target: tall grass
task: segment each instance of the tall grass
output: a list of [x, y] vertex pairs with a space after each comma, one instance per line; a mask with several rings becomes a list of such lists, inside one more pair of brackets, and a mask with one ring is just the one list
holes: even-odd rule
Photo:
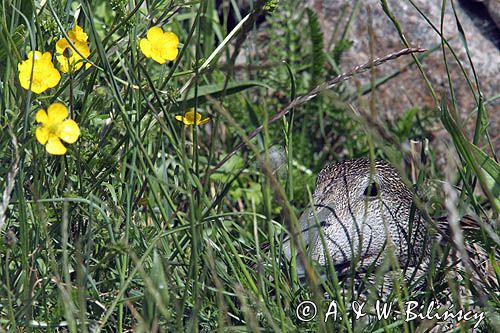
[[[461, 212], [476, 212], [483, 227], [469, 236], [483, 246], [497, 280], [500, 271], [496, 263], [498, 236], [494, 223], [482, 222], [498, 219], [500, 171], [487, 129], [488, 115], [477, 77], [467, 78], [477, 101], [477, 124], [472, 141], [465, 135], [455, 114], [457, 95], [448, 104], [429, 87], [441, 116], [429, 116], [417, 105], [391, 125], [353, 111], [349, 103], [357, 97], [348, 90], [349, 82], [320, 85], [341, 73], [337, 59], [350, 44], [344, 33], [331, 52], [320, 53], [324, 45], [315, 14], [297, 7], [299, 1], [253, 1], [249, 14], [240, 13], [235, 1], [226, 1], [217, 9], [215, 0], [195, 1], [29, 1], [7, 0], [0, 2], [0, 191], [0, 226], [3, 237], [0, 247], [0, 330], [16, 332], [47, 331], [93, 332], [216, 331], [285, 331], [414, 332], [432, 324], [423, 321], [385, 320], [354, 320], [349, 305], [359, 294], [350, 278], [341, 282], [331, 266], [325, 281], [317, 273], [301, 282], [282, 255], [282, 242], [290, 230], [297, 230], [297, 217], [310, 202], [316, 174], [330, 158], [337, 160], [370, 155], [400, 163], [404, 155], [399, 148], [415, 136], [416, 129], [443, 124], [460, 157], [450, 168], [457, 176], [454, 180], [459, 192], [455, 203]], [[54, 44], [77, 23], [89, 34], [92, 67], [64, 76], [58, 86], [37, 96], [19, 85], [17, 64], [32, 50], [55, 52]], [[64, 102], [83, 133], [63, 157], [50, 156], [35, 138], [35, 112], [57, 101]], [[155, 24], [177, 33], [181, 42], [179, 56], [162, 66], [143, 56], [137, 44]], [[407, 299], [430, 300], [445, 292], [447, 284], [474, 291], [467, 281], [446, 280], [448, 266], [436, 263], [425, 278], [437, 289], [421, 291], [404, 282], [389, 296], [401, 305]], [[498, 328], [494, 314], [500, 304], [493, 290], [480, 304], [488, 316], [481, 327], [486, 333]], [[318, 304], [319, 318], [309, 322], [299, 321], [294, 310], [301, 301], [311, 299]], [[207, 125], [187, 126], [174, 119], [192, 108], [211, 119]], [[325, 292], [338, 301], [341, 320], [324, 322], [328, 303]], [[397, 78], [395, 73], [375, 80], [359, 93], [367, 93], [385, 80]], [[404, 37], [404, 26], [386, 5], [386, 12]], [[444, 208], [446, 193], [440, 192], [429, 200]], [[442, 177], [433, 167], [418, 179]], [[257, 29], [256, 20], [265, 15], [267, 24]], [[434, 165], [433, 151], [426, 153], [427, 165]], [[262, 41], [261, 31], [267, 34], [268, 44]], [[466, 332], [471, 326], [463, 325], [456, 329]], [[236, 24], [229, 26], [229, 17], [236, 17]], [[451, 48], [443, 37], [442, 49]], [[419, 69], [420, 55], [413, 55]], [[313, 108], [306, 107], [314, 96]], [[459, 59], [442, 58], [445, 63]], [[426, 212], [427, 202], [420, 203]]]

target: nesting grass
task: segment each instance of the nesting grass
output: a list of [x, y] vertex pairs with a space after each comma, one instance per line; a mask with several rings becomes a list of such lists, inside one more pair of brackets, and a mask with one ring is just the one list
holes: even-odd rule
[[[448, 104], [429, 87], [435, 101], [435, 113], [417, 105], [392, 122], [376, 120], [351, 108], [349, 103], [372, 88], [365, 87], [353, 95], [348, 81], [337, 84], [314, 98], [290, 105], [298, 97], [316, 95], [314, 87], [340, 74], [338, 60], [351, 43], [343, 37], [326, 53], [315, 13], [297, 7], [298, 1], [254, 1], [249, 15], [240, 13], [234, 0], [218, 8], [215, 1], [47, 1], [3, 1], [0, 5], [0, 177], [0, 224], [3, 240], [0, 246], [0, 330], [13, 332], [46, 331], [92, 332], [263, 331], [286, 331], [411, 332], [435, 325], [432, 321], [405, 321], [403, 316], [381, 320], [356, 320], [350, 305], [360, 293], [347, 278], [341, 282], [331, 269], [326, 278], [300, 282], [282, 255], [281, 242], [309, 202], [317, 173], [327, 161], [367, 156], [389, 159], [396, 164], [411, 160], [405, 147], [411, 139], [419, 138], [428, 168], [415, 179], [419, 190], [426, 179], [445, 179], [436, 166], [435, 153], [425, 145], [425, 130], [437, 124], [446, 128], [457, 155], [452, 185], [422, 199], [420, 207], [432, 215], [442, 210], [477, 214], [481, 227], [464, 236], [484, 247], [495, 282], [500, 272], [496, 262], [499, 235], [494, 226], [499, 212], [500, 169], [487, 132], [488, 118], [484, 101], [478, 97], [476, 130], [471, 141], [453, 116], [454, 94]], [[77, 22], [89, 36], [91, 66], [64, 75], [56, 87], [37, 95], [20, 87], [17, 66], [31, 50], [55, 52], [55, 45]], [[435, 265], [425, 277], [432, 289], [418, 289], [402, 280], [389, 297], [400, 307], [408, 300], [430, 301], [452, 291], [450, 297], [467, 309], [470, 300], [459, 296], [468, 293], [480, 297], [466, 275], [457, 281], [447, 277], [446, 253], [438, 252]], [[35, 138], [35, 112], [57, 101], [66, 104], [82, 133], [64, 156], [51, 156]], [[175, 33], [180, 41], [178, 57], [161, 65], [142, 55], [138, 43], [155, 24]], [[489, 291], [477, 304], [487, 314], [479, 328], [488, 333], [498, 328], [498, 290]], [[295, 309], [303, 299], [318, 303], [318, 318], [308, 322], [298, 320]], [[192, 109], [211, 119], [205, 124], [189, 126], [175, 119]], [[264, 47], [257, 36], [257, 18], [265, 15], [268, 23], [258, 31], [265, 31], [271, 44], [264, 60], [259, 54]], [[324, 292], [338, 302], [339, 320], [324, 321], [330, 300], [325, 299]], [[444, 202], [451, 192], [456, 193], [453, 209]], [[457, 331], [469, 331], [473, 323], [456, 326]], [[398, 14], [387, 9], [387, 14], [398, 25]], [[275, 112], [287, 109], [287, 116], [277, 117]]]

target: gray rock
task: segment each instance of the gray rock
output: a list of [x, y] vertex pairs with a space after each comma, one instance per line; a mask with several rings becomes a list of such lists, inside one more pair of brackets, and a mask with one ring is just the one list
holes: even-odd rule
[[[364, 0], [359, 7], [359, 12], [355, 15], [347, 37], [353, 41], [353, 45], [341, 58], [340, 69], [347, 70], [370, 59], [368, 16], [371, 11], [374, 34], [374, 56], [381, 56], [405, 47], [396, 29], [383, 10], [379, 0]], [[489, 29], [482, 28], [471, 11], [470, 4], [463, 4], [474, 0], [465, 0], [455, 4], [460, 22], [464, 30], [482, 91], [487, 101], [500, 93], [500, 51], [494, 42], [496, 37], [491, 34], [492, 28], [498, 33], [498, 28], [492, 22]], [[385, 114], [390, 118], [413, 106], [434, 108], [435, 104], [417, 68], [413, 66], [377, 89], [377, 111]], [[408, 0], [388, 0], [390, 9], [400, 23], [406, 38], [411, 45], [431, 49], [440, 44], [440, 37], [422, 17]], [[334, 0], [307, 0], [305, 4], [316, 11], [324, 33], [327, 47], [338, 41], [356, 1]], [[448, 50], [447, 58], [462, 120], [471, 136], [474, 128], [476, 103], [459, 66]], [[424, 70], [436, 90], [438, 97], [449, 93], [448, 82], [441, 48], [422, 61]], [[455, 18], [449, 1], [447, 1], [444, 22], [444, 35], [450, 42], [472, 81], [473, 77], [465, 50], [460, 40]], [[488, 104], [487, 109], [490, 119], [490, 133], [496, 148], [500, 150], [500, 100]], [[438, 30], [440, 26], [441, 8], [442, 0], [414, 0], [415, 4], [426, 14]], [[377, 68], [377, 76], [382, 76], [404, 67], [411, 59], [406, 57]], [[500, 9], [498, 0], [484, 0], [484, 4], [489, 11], [491, 17], [497, 20]], [[354, 90], [357, 84], [366, 84], [370, 82], [370, 75], [363, 75], [348, 84]], [[333, 34], [336, 24], [340, 24], [337, 34]]]

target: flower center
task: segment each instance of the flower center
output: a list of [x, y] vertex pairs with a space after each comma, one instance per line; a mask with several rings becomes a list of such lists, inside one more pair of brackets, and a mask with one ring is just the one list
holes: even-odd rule
[[73, 54], [73, 52], [70, 47], [66, 47], [63, 52], [63, 56], [67, 58], [70, 58]]
[[33, 75], [32, 78], [32, 85], [34, 86], [38, 86], [42, 85], [44, 81], [43, 82], [43, 77], [42, 77], [38, 75]]
[[157, 44], [153, 44], [153, 46], [152, 47], [154, 52], [160, 54], [161, 54], [161, 45]]
[[49, 132], [53, 134], [56, 134], [59, 127], [59, 123], [54, 123], [49, 126], [48, 127]]

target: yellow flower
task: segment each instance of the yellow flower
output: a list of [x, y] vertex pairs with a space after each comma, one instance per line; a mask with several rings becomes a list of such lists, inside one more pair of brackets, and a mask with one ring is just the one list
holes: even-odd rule
[[[61, 38], [56, 44], [56, 51], [59, 55], [56, 56], [57, 61], [59, 62], [61, 71], [64, 73], [68, 73], [72, 69], [76, 71], [80, 69], [84, 63], [85, 59], [81, 57], [79, 53], [75, 51], [73, 47], [69, 43], [66, 38]], [[89, 57], [90, 53], [89, 47], [86, 43], [77, 41], [72, 41], [78, 51], [87, 58]], [[89, 68], [92, 64], [87, 63], [85, 68]]]
[[[63, 73], [67, 73], [71, 70], [79, 70], [82, 66], [85, 60], [80, 54], [81, 54], [87, 58], [90, 56], [90, 50], [87, 41], [88, 37], [81, 27], [80, 28], [77, 24], [72, 30], [68, 31], [68, 35], [72, 43], [73, 43], [77, 50], [72, 47], [66, 38], [60, 39], [56, 44], [56, 51], [57, 55], [56, 58], [60, 65], [60, 68]], [[87, 63], [85, 68], [89, 68], [92, 64]]]
[[202, 115], [198, 112], [196, 114], [196, 121], [194, 115], [195, 114], [194, 110], [185, 113], [184, 116], [178, 115], [175, 118], [179, 121], [183, 122], [186, 125], [191, 125], [195, 124], [198, 125], [202, 125], [208, 122], [210, 118], [206, 118], [202, 119]]
[[50, 88], [55, 87], [59, 82], [61, 78], [59, 71], [54, 66], [52, 62], [52, 57], [50, 52], [42, 53], [38, 51], [33, 52], [31, 50], [28, 55], [28, 59], [18, 64], [19, 76], [19, 80], [22, 87], [27, 90], [29, 89], [31, 78], [31, 72], [33, 64], [34, 63], [31, 87], [31, 90], [35, 93], [39, 94]]
[[69, 144], [76, 142], [80, 134], [80, 129], [76, 122], [70, 119], [66, 119], [68, 116], [68, 111], [64, 104], [55, 102], [49, 106], [47, 112], [41, 108], [36, 114], [36, 121], [42, 125], [37, 128], [35, 133], [37, 141], [46, 147], [47, 153], [55, 155], [61, 155], [65, 154], [67, 150], [60, 140], [62, 140]]
[[147, 58], [151, 58], [158, 63], [163, 64], [168, 60], [172, 61], [177, 57], [178, 53], [178, 47], [179, 41], [178, 37], [175, 33], [171, 32], [164, 32], [162, 28], [158, 27], [153, 27], [148, 30], [147, 34], [147, 38], [141, 39], [139, 45], [142, 52]]
[[80, 42], [86, 43], [88, 38], [88, 36], [83, 30], [80, 26], [76, 25], [75, 26], [72, 30], [68, 31], [68, 35], [73, 42], [77, 41]]

